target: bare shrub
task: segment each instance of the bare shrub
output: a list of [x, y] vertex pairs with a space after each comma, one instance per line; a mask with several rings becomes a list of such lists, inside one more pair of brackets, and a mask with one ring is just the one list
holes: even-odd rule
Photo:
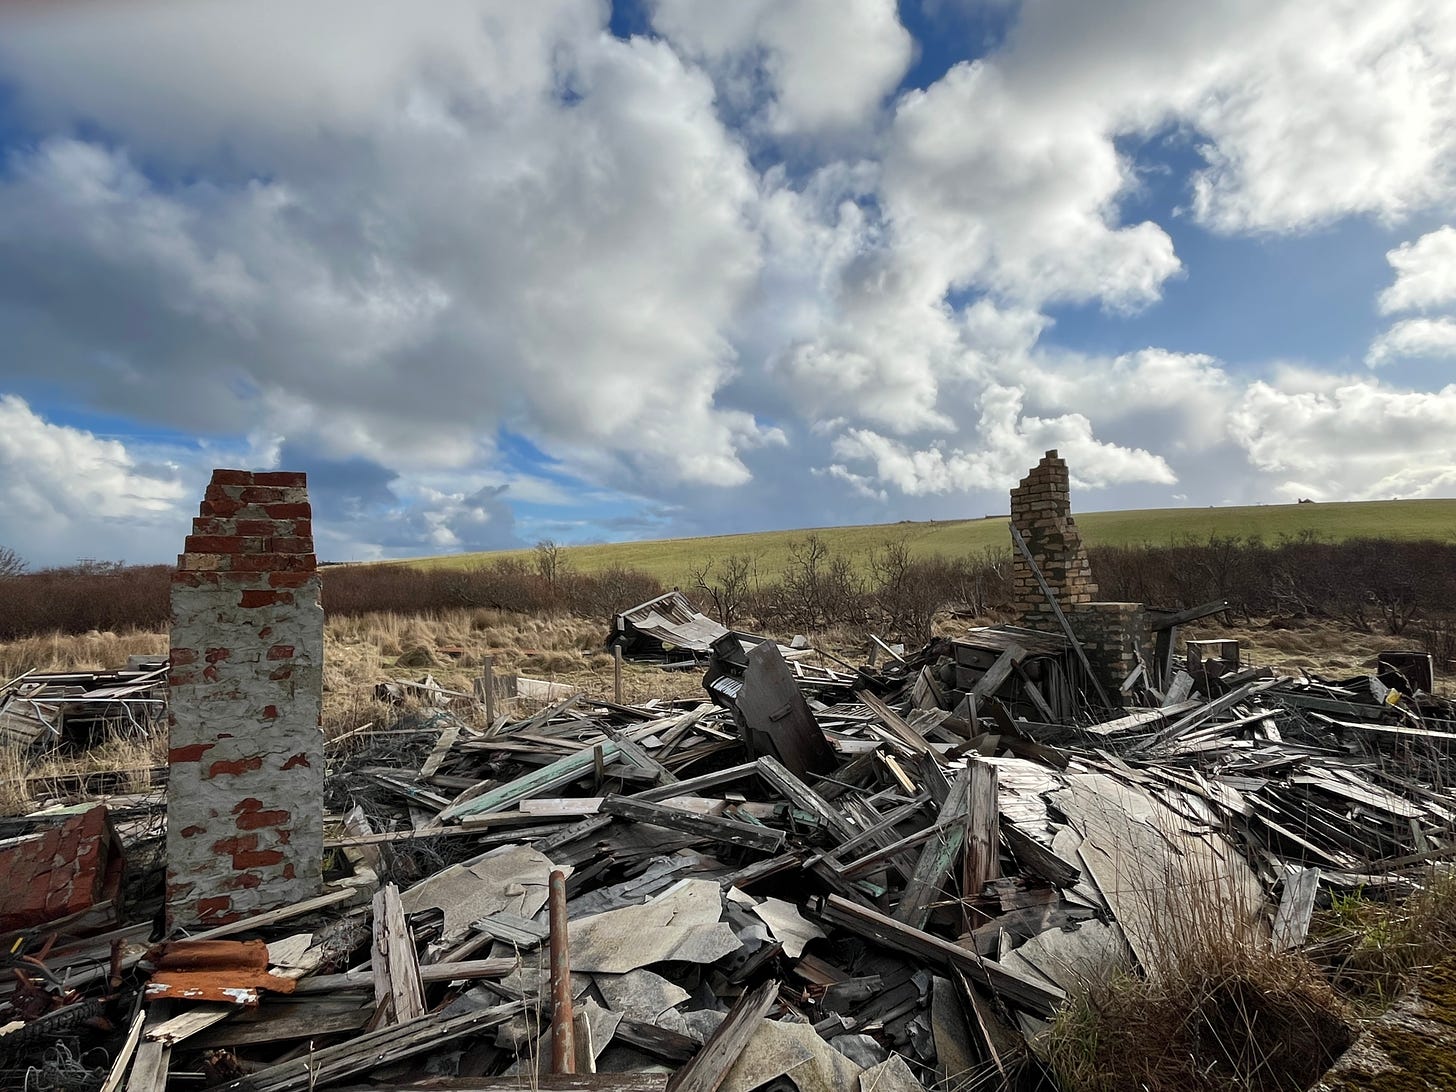
[[713, 613], [724, 626], [735, 629], [750, 600], [754, 571], [753, 558], [743, 554], [734, 554], [721, 558], [710, 558], [693, 566], [690, 572], [693, 587], [708, 598]]
[[[767, 615], [800, 630], [815, 630], [863, 618], [865, 611], [863, 583], [849, 557], [834, 553], [822, 536], [811, 533], [803, 539], [792, 542], [788, 548], [789, 557], [779, 584], [763, 590], [757, 598], [762, 618]], [[769, 601], [769, 594], [774, 594], [779, 601], [775, 604]]]
[[0, 546], [0, 579], [4, 579], [18, 576], [26, 571], [27, 565], [22, 557], [10, 547]]

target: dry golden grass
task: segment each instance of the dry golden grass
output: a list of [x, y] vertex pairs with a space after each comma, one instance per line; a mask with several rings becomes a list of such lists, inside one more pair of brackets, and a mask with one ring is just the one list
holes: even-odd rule
[[[1385, 634], [1364, 632], [1331, 620], [1301, 620], [1297, 623], [1258, 619], [1231, 627], [1220, 626], [1214, 618], [1180, 630], [1180, 640], [1235, 639], [1240, 641], [1243, 663], [1268, 666], [1289, 674], [1308, 672], [1328, 678], [1338, 678], [1373, 673], [1379, 653], [1390, 650], [1420, 649], [1420, 641], [1413, 635], [1392, 636]], [[1446, 694], [1449, 684], [1440, 677], [1442, 665], [1437, 664], [1436, 692]]]
[[[599, 622], [570, 617], [515, 616], [498, 611], [462, 609], [427, 618], [381, 613], [329, 620], [326, 626], [323, 723], [326, 738], [333, 739], [368, 724], [386, 726], [402, 712], [399, 706], [374, 699], [375, 685], [390, 679], [419, 679], [427, 673], [446, 689], [469, 693], [488, 656], [497, 676], [516, 674], [576, 686], [592, 697], [610, 698], [614, 695], [613, 659], [604, 646], [606, 630]], [[115, 771], [126, 791], [141, 791], [150, 784], [148, 771], [165, 763], [166, 739], [112, 740], [81, 755], [32, 755], [0, 747], [0, 814], [21, 814], [65, 793], [77, 774]], [[166, 655], [167, 634], [138, 632], [120, 634], [46, 635], [0, 644], [0, 683], [32, 669], [40, 672], [112, 668], [125, 663], [129, 654]], [[700, 671], [666, 672], [653, 666], [623, 664], [623, 698], [628, 702], [703, 696]]]
[[79, 670], [103, 670], [125, 665], [130, 655], [166, 657], [169, 641], [165, 632], [129, 631], [118, 633], [93, 631], [82, 635], [46, 634], [0, 643], [0, 684], [29, 670], [44, 672]]

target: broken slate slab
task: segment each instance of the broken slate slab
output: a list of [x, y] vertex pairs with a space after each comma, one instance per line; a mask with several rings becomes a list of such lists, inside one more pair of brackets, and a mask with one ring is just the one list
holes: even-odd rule
[[572, 972], [623, 973], [664, 961], [682, 961], [704, 964], [713, 962], [738, 949], [741, 943], [731, 927], [720, 920], [722, 913], [722, 889], [716, 881], [686, 879], [641, 906], [625, 907], [569, 922], [569, 932]]
[[[401, 895], [401, 905], [407, 915], [438, 907], [444, 914], [444, 938], [465, 936], [474, 921], [502, 911], [530, 919], [545, 905], [550, 872], [557, 867], [543, 854], [528, 845], [506, 845], [469, 861], [449, 867], [419, 883]], [[572, 870], [569, 865], [560, 868], [569, 876]]]

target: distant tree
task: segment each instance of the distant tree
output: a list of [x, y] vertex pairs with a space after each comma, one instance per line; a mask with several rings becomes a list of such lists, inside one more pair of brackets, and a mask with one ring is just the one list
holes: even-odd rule
[[27, 565], [23, 558], [11, 548], [4, 546], [0, 546], [0, 579], [20, 576], [26, 571]]
[[569, 570], [569, 563], [565, 555], [564, 547], [550, 539], [542, 539], [536, 543], [533, 549], [535, 568], [538, 576], [552, 589], [556, 589], [559, 583]]
[[733, 629], [741, 616], [750, 594], [753, 574], [753, 561], [748, 555], [734, 554], [722, 559], [714, 558], [702, 562], [691, 569], [692, 585], [711, 599], [714, 612], [723, 625]]

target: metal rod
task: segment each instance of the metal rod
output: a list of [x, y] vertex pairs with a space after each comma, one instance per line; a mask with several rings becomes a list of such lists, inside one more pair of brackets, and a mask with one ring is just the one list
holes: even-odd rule
[[573, 1002], [568, 943], [565, 871], [555, 870], [550, 873], [548, 899], [550, 935], [550, 971], [552, 1000], [551, 1074], [574, 1074], [576, 1070]]

